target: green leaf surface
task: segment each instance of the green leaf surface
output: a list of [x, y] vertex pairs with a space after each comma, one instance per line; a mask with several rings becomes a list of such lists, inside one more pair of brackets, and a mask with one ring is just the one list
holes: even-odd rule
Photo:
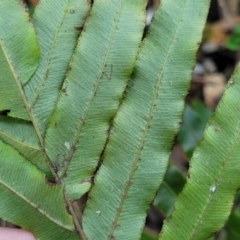
[[[179, 127], [179, 123], [183, 109], [184, 101], [191, 76], [191, 72], [194, 65], [195, 56], [201, 36], [209, 4], [208, 0], [201, 1], [195, 0], [187, 1], [162, 0], [160, 7], [156, 13], [148, 34], [143, 44], [137, 60], [136, 66], [123, 101], [114, 120], [109, 139], [104, 155], [103, 163], [94, 181], [94, 185], [89, 194], [89, 198], [83, 216], [83, 225], [86, 235], [90, 239], [139, 239], [140, 237], [147, 211], [162, 180], [166, 171], [168, 160], [174, 137]], [[194, 12], [198, 8], [198, 15]]]
[[36, 28], [41, 54], [40, 64], [39, 67], [28, 83], [24, 87], [24, 93], [25, 105], [29, 112], [33, 127], [30, 122], [13, 120], [5, 118], [0, 118], [0, 123], [1, 131], [0, 135], [1, 139], [15, 148], [24, 156], [34, 164], [49, 177], [53, 177], [46, 161], [46, 156], [42, 151], [44, 143], [43, 136], [50, 116], [56, 103], [63, 80], [68, 69], [68, 65], [75, 47], [81, 29], [80, 27], [83, 23], [90, 7], [88, 2], [84, 0], [80, 1], [73, 0], [49, 1], [42, 0], [36, 9], [33, 20]]
[[1, 0], [0, 3], [0, 66], [0, 111], [9, 110], [8, 116], [29, 120], [29, 115], [25, 107], [26, 101], [23, 91], [22, 86], [27, 83], [29, 79], [37, 68], [39, 61], [39, 50], [35, 31], [27, 10], [21, 1], [11, 0]]
[[95, 0], [90, 15], [85, 25], [78, 44], [76, 51], [70, 64], [70, 70], [64, 83], [58, 103], [54, 113], [51, 119], [49, 128], [46, 134], [46, 150], [53, 164], [58, 171], [59, 176], [64, 179], [68, 196], [73, 200], [81, 197], [91, 187], [91, 179], [97, 166], [99, 158], [104, 147], [107, 138], [111, 120], [116, 113], [124, 90], [133, 68], [141, 39], [145, 21], [145, 14], [146, 0], [127, 1], [123, 0], [108, 0], [104, 1], [100, 0]]
[[57, 186], [48, 185], [43, 174], [11, 147], [5, 144], [0, 139], [0, 190], [1, 194], [0, 203], [0, 215], [3, 219], [19, 225], [23, 228], [33, 233], [37, 239], [72, 239], [70, 240], [79, 239], [74, 231], [74, 227], [71, 216], [67, 213], [65, 204], [63, 200], [63, 195], [61, 189]]
[[220, 103], [215, 113], [211, 118], [205, 131], [203, 139], [194, 152], [191, 162], [191, 167], [189, 173], [190, 176], [184, 189], [177, 199], [175, 206], [175, 210], [170, 218], [165, 222], [162, 233], [159, 240], [182, 239], [207, 239], [222, 227], [229, 215], [236, 190], [240, 187], [240, 180], [239, 176], [240, 172], [239, 158], [240, 150], [240, 110], [239, 106], [240, 98], [240, 66], [239, 66], [229, 83]]
[[36, 30], [40, 47], [41, 55], [39, 67], [24, 89], [26, 95], [29, 103], [29, 107], [33, 116], [35, 123], [38, 127], [42, 135], [44, 135], [51, 115], [56, 104], [58, 96], [70, 62], [73, 53], [84, 22], [90, 6], [87, 0], [51, 0], [41, 0], [34, 11], [33, 20]]
[[46, 174], [48, 178], [52, 178], [52, 175], [45, 160], [45, 156], [40, 147], [38, 139], [35, 131], [32, 124], [29, 122], [4, 116], [0, 116], [0, 138], [6, 143], [10, 145], [17, 150], [27, 159], [37, 166], [40, 170]]

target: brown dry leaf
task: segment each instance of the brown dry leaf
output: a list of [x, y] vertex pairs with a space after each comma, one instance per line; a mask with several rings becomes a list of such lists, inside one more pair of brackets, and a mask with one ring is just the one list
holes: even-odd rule
[[182, 148], [179, 144], [175, 144], [173, 147], [170, 157], [171, 162], [176, 166], [184, 173], [186, 173], [188, 168], [189, 161], [185, 153]]
[[160, 0], [155, 0], [152, 2], [154, 2], [153, 6], [155, 10], [156, 10], [160, 3]]
[[212, 24], [206, 24], [203, 37], [204, 42], [202, 46], [203, 51], [208, 52], [213, 52], [220, 48], [221, 47], [225, 47], [225, 43], [229, 35], [229, 34], [233, 29], [235, 25], [240, 23], [240, 17], [236, 17], [232, 19], [233, 25], [234, 26], [230, 26], [229, 23], [229, 21], [225, 20], [224, 19]]
[[34, 7], [38, 4], [39, 0], [28, 0], [27, 2], [32, 6]]
[[220, 73], [213, 73], [215, 74], [206, 75], [204, 78], [204, 83], [203, 92], [205, 104], [211, 109], [214, 110], [216, 106], [222, 95], [226, 85], [226, 79], [224, 75]]
[[228, 6], [228, 7], [230, 14], [233, 14], [231, 15], [237, 16], [238, 14], [238, 7], [240, 3], [240, 1], [238, 0], [234, 0], [228, 1], [230, 0], [225, 0]]
[[231, 24], [232, 19], [238, 15], [238, 8], [240, 1], [238, 0], [230, 0], [232, 1], [226, 0], [218, 0], [218, 4], [220, 8], [222, 16], [225, 19]]

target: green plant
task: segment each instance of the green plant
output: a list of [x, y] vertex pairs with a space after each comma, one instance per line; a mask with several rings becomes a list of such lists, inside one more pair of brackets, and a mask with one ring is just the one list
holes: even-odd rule
[[[0, 165], [0, 217], [34, 233], [37, 239], [140, 239], [147, 211], [164, 177], [168, 163], [168, 159], [174, 138], [178, 130], [197, 49], [199, 45], [210, 0], [162, 0], [145, 39], [141, 41], [145, 22], [146, 0], [95, 0], [92, 6], [88, 0], [41, 0], [34, 12], [32, 21], [20, 0], [1, 0], [0, 5], [0, 58], [1, 62], [0, 73]], [[220, 229], [228, 217], [235, 192], [240, 185], [238, 169], [239, 143], [239, 94], [240, 74], [238, 69], [230, 82], [223, 98], [215, 114], [210, 120], [203, 140], [194, 153], [191, 163], [190, 176], [183, 191], [178, 197], [173, 214], [165, 223], [159, 239], [205, 239]], [[88, 192], [82, 218], [79, 207], [73, 202], [83, 197]]]
[[240, 25], [238, 25], [240, 24], [236, 25], [233, 32], [228, 38], [226, 42], [226, 47], [231, 50], [234, 51], [238, 50], [240, 47]]
[[198, 143], [201, 139], [208, 120], [212, 113], [205, 105], [198, 101], [193, 101], [191, 105], [192, 106], [186, 105], [185, 107], [183, 115], [182, 122], [178, 135], [178, 140], [187, 156], [190, 158], [192, 157], [192, 154]]

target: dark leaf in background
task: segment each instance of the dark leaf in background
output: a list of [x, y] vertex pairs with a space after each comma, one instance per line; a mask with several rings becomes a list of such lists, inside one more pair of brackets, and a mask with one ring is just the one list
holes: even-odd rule
[[160, 211], [164, 213], [167, 217], [171, 214], [172, 210], [175, 200], [176, 196], [181, 192], [186, 181], [185, 177], [183, 175], [176, 166], [172, 165], [170, 165], [167, 171], [163, 182], [158, 192], [154, 202], [154, 205], [158, 207]]
[[178, 135], [178, 141], [189, 158], [192, 156], [193, 151], [195, 148], [197, 144], [201, 139], [207, 122], [212, 113], [204, 104], [199, 101], [193, 101], [191, 105], [186, 105], [184, 111], [182, 124]]

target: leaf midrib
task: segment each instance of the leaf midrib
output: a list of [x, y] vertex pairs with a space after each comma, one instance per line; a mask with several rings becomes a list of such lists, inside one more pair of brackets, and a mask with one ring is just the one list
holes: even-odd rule
[[68, 0], [66, 4], [66, 7], [63, 14], [59, 24], [56, 30], [54, 35], [53, 36], [53, 40], [51, 45], [50, 46], [50, 50], [46, 57], [48, 59], [47, 62], [45, 70], [43, 74], [42, 75], [42, 81], [40, 81], [36, 90], [36, 94], [34, 99], [33, 99], [32, 103], [29, 103], [31, 109], [35, 110], [34, 109], [35, 104], [37, 101], [41, 92], [41, 90], [44, 85], [48, 71], [50, 71], [49, 64], [50, 66], [51, 60], [51, 56], [53, 52], [55, 43], [56, 43], [57, 37], [63, 23], [69, 7], [69, 2], [72, 0]]
[[2, 50], [6, 60], [11, 70], [13, 77], [18, 88], [23, 101], [24, 105], [26, 108], [26, 110], [33, 124], [34, 128], [36, 132], [41, 145], [43, 146], [43, 140], [37, 125], [33, 116], [31, 113], [31, 109], [29, 107], [28, 102], [26, 98], [21, 84], [19, 80], [18, 82], [18, 77], [15, 72], [10, 60], [8, 57], [7, 53], [4, 47], [4, 45], [1, 39], [0, 40], [0, 45], [2, 46]]
[[[4, 183], [0, 177], [0, 183], [12, 192], [18, 196], [24, 201], [30, 205], [36, 210], [47, 218], [51, 221], [55, 223], [55, 224], [72, 232], [75, 232], [71, 228], [66, 226], [65, 224], [58, 221], [53, 218], [49, 215], [48, 216], [47, 212], [41, 209], [40, 209], [39, 205], [35, 205], [34, 203], [30, 201], [25, 197], [21, 194], [13, 189], [9, 184], [8, 186], [5, 182]], [[14, 186], [14, 181], [13, 184]]]
[[[207, 213], [207, 209], [208, 209], [210, 205], [214, 195], [215, 195], [219, 185], [220, 184], [216, 184], [215, 186], [216, 188], [214, 192], [211, 192], [210, 197], [209, 197], [207, 202], [204, 206], [204, 208], [200, 217], [196, 224], [196, 225], [191, 234], [189, 238], [189, 240], [195, 239], [194, 238], [195, 234], [196, 236], [197, 230], [201, 225], [205, 215]], [[239, 124], [238, 129], [239, 130], [235, 131], [235, 135], [232, 141], [232, 142], [229, 147], [226, 156], [225, 160], [227, 163], [230, 156], [231, 158], [231, 154], [232, 150], [235, 146], [237, 142], [238, 142], [240, 138], [239, 134], [240, 130], [240, 123], [239, 121], [238, 126]], [[219, 183], [221, 178], [221, 177], [226, 169], [226, 163], [221, 169], [219, 173], [217, 179], [216, 177], [215, 183]]]
[[13, 140], [15, 142], [19, 143], [19, 144], [24, 146], [33, 150], [40, 151], [40, 149], [35, 147], [36, 146], [34, 146], [27, 144], [24, 140], [23, 142], [18, 139], [17, 139], [6, 133], [2, 131], [1, 130], [0, 128], [0, 134], [5, 136], [9, 139]]
[[124, 203], [127, 197], [127, 193], [129, 190], [131, 186], [131, 184], [129, 184], [131, 181], [137, 168], [138, 159], [140, 158], [141, 152], [144, 145], [145, 141], [151, 121], [151, 117], [155, 108], [155, 104], [157, 100], [159, 88], [165, 68], [165, 66], [168, 61], [168, 60], [172, 46], [175, 41], [174, 40], [180, 25], [181, 25], [181, 20], [183, 15], [186, 10], [186, 0], [185, 5], [185, 6], [179, 19], [174, 35], [172, 39], [173, 39], [169, 47], [167, 55], [163, 65], [162, 70], [159, 74], [159, 76], [157, 79], [156, 90], [154, 95], [153, 93], [153, 99], [148, 116], [145, 127], [145, 131], [143, 131], [142, 138], [141, 138], [138, 150], [135, 156], [136, 156], [133, 162], [129, 178], [126, 182], [125, 186], [126, 186], [121, 199], [119, 203], [119, 207], [117, 207], [117, 211], [115, 219], [112, 222], [112, 226], [111, 226], [109, 235], [108, 240], [111, 240], [111, 236], [113, 236], [113, 234], [116, 228], [119, 224], [118, 222], [123, 208]]
[[80, 119], [80, 123], [78, 129], [77, 127], [78, 130], [76, 134], [75, 141], [74, 139], [70, 152], [69, 150], [69, 155], [64, 159], [68, 159], [67, 160], [63, 169], [60, 179], [64, 178], [72, 159], [76, 149], [76, 144], [77, 144], [81, 134], [81, 132], [86, 121], [81, 120], [82, 119], [86, 119], [88, 112], [89, 111], [92, 104], [94, 98], [96, 94], [103, 75], [104, 74], [104, 70], [106, 66], [106, 61], [107, 63], [108, 58], [115, 34], [116, 30], [118, 29], [117, 27], [122, 11], [122, 9], [126, 1], [127, 0], [123, 0], [121, 3], [120, 10], [118, 13], [117, 17], [114, 22], [115, 22], [112, 33], [109, 39], [109, 42], [107, 50], [103, 59], [104, 59], [97, 78], [94, 84], [94, 88], [92, 92], [92, 95], [88, 102], [88, 104], [84, 113], [81, 117]]
[[27, 101], [23, 92], [22, 86], [20, 82], [21, 81], [17, 81], [19, 80], [17, 79], [21, 77], [17, 75], [16, 74], [14, 70], [14, 68], [9, 57], [8, 56], [7, 52], [4, 47], [5, 46], [1, 38], [0, 39], [0, 45], [3, 53], [10, 69], [16, 84], [20, 92], [20, 94], [24, 103], [25, 107], [27, 102]]

